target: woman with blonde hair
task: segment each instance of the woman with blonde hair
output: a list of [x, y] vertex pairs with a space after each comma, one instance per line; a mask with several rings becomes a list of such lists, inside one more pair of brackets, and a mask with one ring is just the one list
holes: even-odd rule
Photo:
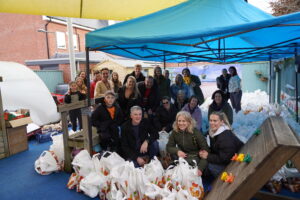
[[209, 117], [209, 126], [210, 124], [209, 133], [209, 143], [211, 152], [204, 150], [200, 150], [200, 158], [208, 160], [208, 169], [211, 174], [216, 177], [224, 170], [226, 166], [230, 161], [233, 155], [239, 151], [243, 144], [232, 131], [230, 124], [225, 113], [221, 112], [212, 112]]
[[171, 154], [172, 158], [176, 158], [181, 157], [185, 159], [190, 165], [194, 165], [193, 161], [196, 161], [198, 168], [198, 175], [201, 176], [205, 167], [206, 169], [207, 161], [204, 159], [200, 158], [200, 151], [202, 150], [209, 151], [209, 148], [204, 137], [196, 128], [196, 123], [189, 113], [185, 111], [181, 111], [176, 114], [176, 119], [173, 125], [173, 130], [169, 138], [167, 146], [167, 152]]
[[81, 93], [86, 95], [87, 93], [87, 88], [84, 82], [84, 79], [83, 78], [78, 76], [79, 77], [76, 77], [75, 81], [78, 87], [78, 91]]
[[130, 75], [127, 79], [126, 83], [118, 90], [118, 102], [123, 112], [124, 116], [124, 120], [125, 120], [129, 119], [130, 113], [130, 109], [131, 107], [136, 105], [140, 106], [141, 104], [141, 97], [137, 87], [137, 85], [135, 77], [131, 76]]

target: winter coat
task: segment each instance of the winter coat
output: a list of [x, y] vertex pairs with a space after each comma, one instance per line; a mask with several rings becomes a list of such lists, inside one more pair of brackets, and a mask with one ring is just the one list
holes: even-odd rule
[[227, 101], [223, 101], [219, 107], [215, 102], [214, 100], [209, 106], [208, 113], [208, 121], [209, 119], [209, 118], [212, 112], [216, 112], [214, 111], [220, 112], [224, 112], [226, 115], [231, 126], [233, 122], [233, 110], [232, 108]]
[[132, 73], [126, 75], [126, 76], [123, 82], [123, 85], [125, 85], [129, 76], [132, 76], [136, 78], [136, 82], [136, 83], [141, 82], [145, 80], [145, 77], [141, 72], [140, 75], [137, 79], [135, 75], [135, 74], [134, 70]]
[[[145, 105], [144, 104], [143, 109], [144, 107], [147, 112], [150, 108], [154, 113], [155, 111], [159, 105], [159, 101], [158, 92], [157, 86], [154, 84], [151, 89], [150, 93], [148, 97], [148, 101], [147, 105]], [[143, 102], [143, 97], [146, 90], [145, 82], [140, 82], [138, 85], [138, 89], [141, 95], [141, 102]]]
[[161, 131], [163, 127], [166, 127], [165, 131], [169, 132], [170, 131], [172, 130], [172, 126], [176, 118], [176, 115], [178, 111], [176, 107], [172, 104], [170, 105], [170, 109], [169, 111], [167, 110], [162, 106], [161, 106], [157, 109], [155, 118], [154, 119], [154, 124], [157, 129], [157, 130]]
[[105, 92], [109, 90], [113, 91], [114, 90], [114, 86], [112, 82], [109, 80], [108, 79], [109, 88], [106, 86], [107, 85], [102, 82], [104, 81], [98, 81], [96, 84], [94, 94], [94, 98], [99, 98], [104, 97]]
[[225, 78], [223, 75], [220, 75], [219, 78], [218, 76], [216, 80], [217, 82], [217, 87], [226, 94], [227, 92], [228, 94], [228, 86], [230, 78], [230, 74], [227, 74]]
[[198, 76], [192, 75], [190, 75], [191, 81], [192, 82], [196, 83], [195, 84], [194, 88], [193, 86], [194, 95], [196, 95], [199, 101], [199, 105], [201, 105], [204, 101], [204, 96], [200, 87], [201, 83], [201, 82]]
[[189, 88], [185, 83], [182, 83], [181, 86], [177, 85], [175, 84], [176, 83], [172, 84], [170, 89], [171, 91], [171, 95], [174, 100], [174, 102], [177, 98], [177, 94], [179, 90], [183, 90], [185, 94], [185, 98], [189, 98], [190, 97]]
[[158, 88], [158, 94], [159, 100], [163, 99], [161, 98], [165, 96], [171, 97], [170, 90], [170, 85], [165, 77], [161, 75], [161, 76], [158, 77], [154, 77], [154, 81]]
[[[121, 146], [124, 158], [127, 160], [131, 160], [135, 161], [139, 155], [140, 154], [139, 149], [140, 151], [140, 146], [137, 150], [136, 138], [133, 133], [132, 127], [133, 129], [133, 127], [131, 119], [125, 122], [121, 127]], [[156, 140], [158, 139], [158, 134], [154, 127], [150, 125], [150, 123], [145, 119], [143, 119], [138, 126], [139, 128], [139, 138], [142, 145], [145, 140], [149, 141], [148, 142], [148, 147]]]
[[123, 116], [122, 112], [120, 108], [116, 103], [113, 105], [115, 108], [114, 119], [112, 119], [106, 105], [102, 99], [102, 103], [99, 104], [97, 108], [93, 112], [91, 118], [92, 125], [96, 127], [97, 128], [97, 132], [99, 133], [101, 138], [106, 139], [110, 138], [114, 139], [118, 139], [119, 137], [119, 130], [118, 126], [120, 126], [123, 120]]
[[203, 135], [196, 129], [194, 129], [193, 133], [182, 131], [177, 132], [173, 130], [169, 138], [169, 140], [166, 147], [168, 153], [177, 156], [177, 152], [180, 150], [187, 154], [187, 157], [185, 158], [190, 165], [194, 165], [193, 162], [194, 159], [197, 163], [198, 167], [202, 172], [204, 170], [207, 164], [207, 160], [199, 158], [199, 151], [201, 150], [205, 150], [209, 152], [209, 148], [205, 139]]
[[229, 81], [228, 88], [229, 93], [237, 92], [241, 90], [241, 80], [239, 76], [237, 75], [233, 76], [232, 76]]
[[211, 151], [208, 155], [207, 160], [209, 163], [216, 164], [220, 164], [227, 165], [230, 161], [234, 154], [238, 152], [243, 145], [243, 144], [234, 134], [231, 130], [226, 130], [221, 133], [212, 138], [213, 137], [209, 137], [210, 141], [210, 147]]
[[193, 113], [191, 113], [191, 111], [189, 107], [189, 106], [188, 102], [182, 109], [182, 111], [186, 111], [190, 113], [192, 117], [196, 122], [196, 128], [200, 131], [201, 131], [202, 125], [202, 114], [201, 110], [199, 106], [196, 107]]

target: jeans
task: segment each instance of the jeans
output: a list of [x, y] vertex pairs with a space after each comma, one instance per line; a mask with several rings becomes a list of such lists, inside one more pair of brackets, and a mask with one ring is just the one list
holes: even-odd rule
[[238, 92], [234, 92], [230, 93], [230, 99], [232, 106], [235, 110], [236, 114], [237, 113], [241, 110], [241, 104], [242, 92], [240, 89]]
[[[157, 140], [156, 140], [148, 147], [148, 151], [145, 153], [140, 153], [139, 156], [140, 157], [148, 156], [150, 159], [150, 160], [154, 158], [153, 157], [158, 155], [159, 151], [159, 145]], [[138, 163], [137, 164], [137, 160], [133, 160], [132, 162], [133, 162], [135, 167], [138, 168], [136, 167], [140, 167]]]
[[208, 169], [209, 171], [215, 178], [219, 176], [223, 171], [225, 169], [226, 165], [214, 164], [208, 163]]

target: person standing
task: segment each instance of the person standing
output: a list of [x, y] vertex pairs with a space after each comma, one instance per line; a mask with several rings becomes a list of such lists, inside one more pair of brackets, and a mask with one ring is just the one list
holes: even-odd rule
[[165, 96], [171, 96], [170, 93], [170, 86], [167, 80], [162, 74], [162, 69], [158, 66], [157, 65], [154, 69], [154, 75], [155, 85], [156, 83], [158, 88], [158, 92], [159, 100], [160, 100]]
[[124, 123], [121, 127], [121, 146], [124, 159], [134, 162], [135, 167], [142, 167], [149, 162], [152, 158], [158, 154], [159, 150], [157, 139], [158, 139], [158, 134], [154, 127], [150, 125], [146, 119], [142, 119], [142, 108], [138, 106], [133, 106], [130, 110], [130, 119]]
[[211, 174], [216, 177], [221, 173], [230, 162], [234, 154], [238, 152], [243, 145], [243, 142], [240, 141], [231, 130], [231, 127], [229, 123], [225, 114], [221, 112], [214, 112], [210, 115], [209, 122], [209, 142], [211, 153], [206, 150], [201, 150], [199, 154], [201, 158], [208, 161], [208, 169]]
[[117, 72], [112, 72], [111, 80], [114, 86], [114, 92], [117, 93], [120, 87], [121, 89], [122, 85], [122, 84], [120, 80], [119, 81], [119, 76]]
[[230, 96], [228, 90], [228, 86], [230, 78], [230, 73], [229, 75], [226, 68], [225, 68], [223, 69], [222, 70], [222, 75], [218, 76], [216, 80], [217, 84], [217, 88], [218, 88], [224, 93], [224, 97], [226, 101], [230, 98]]
[[[75, 81], [71, 81], [69, 84], [69, 89], [67, 93], [66, 95], [65, 93], [64, 102], [67, 104], [74, 103], [86, 99], [86, 95], [82, 93], [78, 90], [78, 86], [76, 82]], [[72, 126], [72, 130], [75, 132], [77, 129], [77, 119], [79, 123], [79, 129], [82, 129], [82, 123], [81, 110], [79, 109], [74, 109], [76, 110], [71, 110], [69, 111], [69, 115]], [[82, 78], [78, 77], [76, 78], [80, 78], [80, 79]]]
[[145, 76], [143, 75], [141, 71], [142, 71], [142, 65], [140, 64], [136, 64], [135, 67], [134, 71], [131, 73], [126, 75], [126, 76], [123, 82], [123, 85], [125, 85], [129, 76], [133, 76], [136, 80], [137, 83], [145, 80]]
[[177, 74], [175, 78], [175, 83], [171, 85], [170, 92], [171, 90], [171, 95], [174, 101], [176, 101], [178, 92], [179, 90], [183, 90], [185, 94], [185, 98], [189, 98], [190, 97], [189, 92], [189, 87], [184, 83], [183, 78], [181, 74]]
[[101, 81], [101, 73], [97, 70], [95, 70], [94, 73], [94, 78], [92, 82], [90, 84], [90, 98], [94, 98], [94, 93], [97, 82]]
[[241, 109], [242, 90], [241, 87], [241, 80], [237, 73], [236, 67], [232, 66], [229, 68], [229, 72], [231, 76], [231, 77], [229, 81], [228, 88], [229, 91], [231, 104], [234, 109], [237, 114]]
[[190, 88], [190, 96], [195, 95], [196, 95], [199, 101], [199, 105], [201, 105], [204, 101], [204, 97], [201, 88], [200, 89], [201, 82], [198, 76], [192, 75], [191, 74], [189, 69], [187, 68], [183, 69], [182, 72], [184, 81]]
[[166, 70], [165, 68], [164, 72], [164, 76], [167, 81], [169, 86], [171, 85], [171, 81], [169, 77], [169, 70]]
[[78, 91], [82, 92], [81, 93], [86, 95], [87, 93], [87, 88], [84, 82], [83, 77], [82, 79], [79, 75], [75, 80], [78, 87]]
[[99, 98], [104, 97], [105, 92], [109, 90], [113, 91], [113, 84], [109, 79], [108, 81], [109, 75], [109, 69], [107, 68], [103, 68], [99, 71], [101, 72], [102, 80], [98, 82], [97, 83], [95, 88], [94, 97], [95, 98]]

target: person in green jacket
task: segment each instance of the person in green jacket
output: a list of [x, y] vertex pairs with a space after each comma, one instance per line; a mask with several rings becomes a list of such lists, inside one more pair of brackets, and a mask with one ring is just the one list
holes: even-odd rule
[[201, 159], [199, 154], [201, 150], [209, 151], [209, 148], [205, 138], [196, 128], [195, 121], [188, 112], [184, 111], [180, 111], [176, 116], [176, 120], [173, 125], [173, 130], [169, 138], [166, 148], [168, 153], [170, 153], [172, 158], [176, 158], [181, 157], [185, 159], [190, 165], [194, 165], [194, 161], [196, 161], [198, 168], [198, 175], [201, 176], [203, 172], [207, 165], [207, 161], [205, 159]]
[[208, 114], [208, 120], [212, 112], [221, 112], [225, 113], [226, 116], [231, 126], [233, 122], [233, 110], [232, 108], [227, 101], [226, 97], [223, 91], [219, 90], [217, 90], [212, 94], [212, 98], [213, 102], [209, 105]]

